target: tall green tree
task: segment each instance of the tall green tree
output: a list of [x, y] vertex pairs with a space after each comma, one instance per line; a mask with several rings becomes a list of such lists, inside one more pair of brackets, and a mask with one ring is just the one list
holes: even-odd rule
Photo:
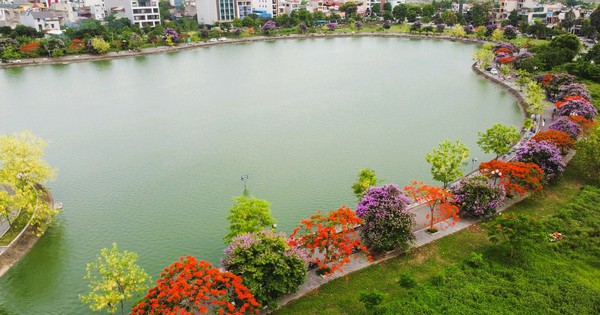
[[572, 163], [580, 170], [582, 175], [588, 179], [596, 183], [600, 183], [600, 127], [598, 126], [590, 132], [584, 139], [576, 144], [577, 153]]
[[88, 281], [88, 285], [90, 292], [88, 295], [80, 296], [81, 301], [89, 306], [92, 311], [101, 311], [105, 309], [110, 313], [115, 313], [120, 308], [121, 314], [125, 314], [124, 306], [125, 302], [133, 301], [145, 293], [151, 280], [147, 273], [139, 266], [136, 263], [138, 256], [136, 253], [128, 251], [119, 252], [116, 243], [113, 243], [112, 249], [104, 248], [101, 252], [96, 261], [88, 263], [86, 269], [86, 275], [83, 279]]
[[408, 10], [408, 8], [406, 4], [399, 4], [393, 8], [392, 12], [393, 16], [398, 22], [399, 23], [404, 23], [405, 19], [406, 21]]
[[514, 27], [518, 27], [519, 19], [518, 15], [518, 11], [515, 9], [509, 13], [509, 14], [507, 18], [509, 22], [509, 26], [510, 25]]
[[540, 85], [534, 82], [529, 82], [526, 88], [525, 92], [526, 94], [525, 101], [528, 106], [527, 109], [528, 113], [532, 114], [541, 115], [543, 111], [546, 106], [543, 102], [545, 96], [542, 89]]
[[520, 134], [516, 127], [503, 125], [504, 124], [496, 123], [484, 133], [480, 132], [478, 133], [479, 139], [477, 143], [485, 153], [492, 152], [496, 154], [496, 157], [508, 153], [512, 145], [518, 141]]
[[457, 140], [453, 143], [447, 139], [439, 144], [438, 148], [426, 154], [426, 161], [431, 164], [431, 172], [434, 179], [443, 183], [445, 189], [449, 183], [460, 178], [463, 174], [461, 167], [467, 165], [467, 159], [469, 155], [469, 150], [466, 145]]
[[348, 18], [350, 17], [357, 12], [358, 5], [356, 2], [352, 1], [348, 1], [339, 6], [339, 9], [341, 12], [345, 12], [345, 17]]
[[600, 6], [594, 10], [590, 16], [590, 21], [591, 25], [596, 31], [600, 31]]
[[227, 218], [230, 223], [229, 232], [224, 238], [227, 244], [236, 236], [247, 233], [258, 232], [264, 229], [272, 226], [275, 222], [271, 215], [270, 203], [265, 200], [258, 199], [254, 197], [239, 196], [233, 199], [234, 205], [229, 209], [230, 214]]

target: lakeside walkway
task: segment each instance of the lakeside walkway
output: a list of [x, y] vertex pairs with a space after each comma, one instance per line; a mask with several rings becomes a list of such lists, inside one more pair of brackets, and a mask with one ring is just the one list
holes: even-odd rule
[[[282, 297], [279, 301], [280, 307], [285, 305], [317, 289], [322, 285], [328, 282], [345, 276], [353, 272], [385, 261], [399, 256], [404, 253], [398, 250], [387, 253], [377, 260], [370, 262], [362, 254], [355, 254], [351, 262], [344, 266], [343, 270], [330, 275], [324, 278], [316, 274], [315, 270], [309, 271], [305, 282], [299, 288], [297, 292]], [[427, 228], [422, 226], [428, 222], [425, 217], [430, 211], [427, 205], [422, 204], [413, 207], [409, 210], [416, 214], [416, 222], [414, 232], [416, 240], [411, 248], [417, 248], [449, 235], [467, 228], [485, 219], [480, 219], [462, 218], [452, 226], [442, 222], [436, 225], [439, 231], [434, 234], [427, 233]], [[488, 72], [478, 69], [474, 64], [473, 69], [475, 73], [500, 86], [506, 90], [514, 96], [520, 105], [524, 115], [528, 117], [522, 102], [525, 96], [520, 90], [513, 80], [504, 80], [492, 75]], [[537, 131], [546, 130], [548, 125], [551, 121], [552, 112], [554, 104], [546, 100], [543, 100], [547, 105], [538, 125]], [[506, 200], [504, 204], [498, 208], [497, 212], [500, 213], [529, 196], [525, 195]], [[568, 161], [573, 157], [574, 153], [572, 150], [564, 159]], [[523, 141], [527, 141], [530, 138], [524, 137], [514, 146], [519, 146]], [[510, 160], [513, 156], [505, 156], [503, 160]], [[545, 120], [545, 124], [540, 123]]]

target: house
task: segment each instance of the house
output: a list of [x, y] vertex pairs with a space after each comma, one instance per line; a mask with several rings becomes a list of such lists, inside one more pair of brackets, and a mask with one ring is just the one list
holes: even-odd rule
[[160, 11], [158, 4], [158, 0], [104, 0], [107, 13], [115, 12], [119, 12], [133, 23], [141, 27], [149, 26], [153, 27], [160, 24]]
[[60, 22], [58, 16], [54, 12], [48, 11], [26, 11], [20, 14], [20, 24], [32, 27], [41, 32], [50, 32], [48, 31], [60, 32]]

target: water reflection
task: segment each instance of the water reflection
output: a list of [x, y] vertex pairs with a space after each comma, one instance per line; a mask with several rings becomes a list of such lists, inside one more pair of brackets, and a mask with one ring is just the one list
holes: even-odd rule
[[96, 68], [97, 69], [101, 71], [105, 71], [110, 69], [112, 65], [112, 61], [110, 60], [96, 60], [98, 61], [93, 61], [91, 62]]

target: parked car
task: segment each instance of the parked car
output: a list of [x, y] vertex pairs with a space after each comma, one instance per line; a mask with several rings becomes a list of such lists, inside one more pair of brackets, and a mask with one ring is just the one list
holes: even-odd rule
[[490, 71], [494, 68], [492, 66], [488, 66], [484, 69], [489, 72]]
[[498, 70], [496, 68], [492, 68], [490, 71], [491, 74], [494, 75], [498, 75]]
[[211, 42], [217, 42], [217, 39], [216, 38], [212, 38], [208, 41]]
[[221, 41], [227, 41], [227, 38], [226, 37], [222, 37], [217, 40]]

